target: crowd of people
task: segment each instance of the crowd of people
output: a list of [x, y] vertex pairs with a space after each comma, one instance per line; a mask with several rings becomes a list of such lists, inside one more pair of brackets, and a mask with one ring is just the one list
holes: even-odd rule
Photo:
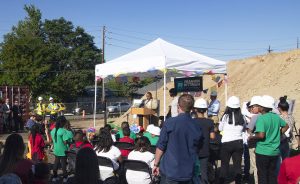
[[[299, 127], [292, 115], [288, 113], [289, 105], [286, 96], [280, 98], [277, 106], [272, 96], [254, 96], [243, 108], [238, 97], [233, 96], [228, 99], [223, 115], [219, 117], [220, 105], [216, 92], [212, 92], [210, 104], [203, 98], [196, 99], [187, 93], [178, 97], [175, 91], [171, 88], [170, 93], [173, 99], [170, 105], [170, 115], [160, 126], [151, 124], [144, 131], [124, 121], [119, 129], [113, 128], [108, 124], [103, 127], [95, 134], [94, 129], [88, 130], [72, 130], [70, 122], [63, 116], [53, 117], [49, 120], [45, 120], [44, 116], [33, 113], [25, 126], [29, 130], [27, 148], [22, 137], [16, 133], [9, 135], [5, 141], [4, 150], [0, 160], [0, 183], [37, 183], [41, 184], [51, 182], [56, 183], [83, 184], [113, 183], [136, 184], [165, 183], [186, 184], [226, 183], [233, 180], [236, 184], [243, 183], [275, 184], [296, 183], [300, 182], [300, 155], [293, 156], [299, 146]], [[132, 160], [145, 162], [150, 172], [143, 170], [127, 169], [126, 162]], [[51, 150], [54, 157], [53, 166], [50, 171], [49, 163], [49, 155], [45, 149]], [[220, 160], [219, 175], [212, 169], [218, 160]], [[101, 165], [99, 159], [104, 158], [110, 161], [111, 165]], [[76, 155], [75, 161], [70, 158], [70, 153]], [[126, 143], [127, 147], [121, 147], [119, 143]], [[233, 178], [228, 177], [232, 174]]]

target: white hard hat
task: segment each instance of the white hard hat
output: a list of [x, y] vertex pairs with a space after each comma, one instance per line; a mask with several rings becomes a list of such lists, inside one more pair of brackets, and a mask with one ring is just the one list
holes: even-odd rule
[[150, 133], [154, 135], [159, 136], [160, 135], [160, 131], [161, 131], [159, 127], [155, 126], [154, 126], [150, 129]]
[[53, 100], [52, 96], [51, 98], [50, 96], [49, 101]]
[[240, 102], [239, 98], [235, 96], [231, 96], [228, 100], [227, 102], [227, 106], [231, 108], [240, 108]]
[[207, 107], [207, 101], [205, 99], [201, 98], [199, 99], [197, 99], [194, 104], [194, 107], [197, 108], [201, 108], [206, 109]]
[[151, 130], [154, 126], [155, 125], [152, 124], [148, 125], [146, 130], [147, 132], [151, 132]]
[[44, 99], [40, 96], [39, 98], [38, 96], [38, 100], [41, 101]]
[[263, 97], [262, 95], [262, 101], [261, 106], [264, 106], [262, 107], [273, 109], [275, 105], [275, 101], [274, 98], [268, 95], [264, 95]]
[[262, 97], [260, 96], [254, 96], [251, 98], [250, 105], [250, 106], [257, 105], [262, 105]]

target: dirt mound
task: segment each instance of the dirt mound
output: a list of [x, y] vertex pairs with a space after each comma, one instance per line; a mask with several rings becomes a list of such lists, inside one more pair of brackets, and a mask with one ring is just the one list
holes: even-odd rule
[[[296, 99], [296, 105], [294, 111], [294, 116], [296, 121], [300, 121], [300, 80], [299, 76], [300, 72], [300, 50], [293, 50], [288, 52], [278, 53], [274, 53], [237, 60], [231, 61], [227, 63], [228, 81], [228, 97], [234, 95], [240, 97], [241, 102], [249, 101], [253, 95], [270, 95], [277, 99], [281, 96], [287, 95], [289, 99]], [[218, 93], [218, 97], [222, 104], [222, 112], [224, 109], [225, 100], [224, 89], [224, 85], [217, 89]], [[204, 76], [204, 88], [210, 88], [217, 84], [212, 80], [212, 76]], [[163, 115], [163, 87], [159, 88], [157, 96], [160, 101], [160, 114]], [[132, 122], [132, 117], [129, 111], [116, 120], [116, 124], [120, 124], [120, 122], [127, 120], [127, 113], [129, 122]], [[173, 87], [173, 81], [167, 84], [167, 90]], [[171, 101], [167, 91], [167, 106]], [[201, 96], [207, 99], [209, 98], [208, 94], [204, 94]], [[154, 88], [151, 92], [155, 94]]]

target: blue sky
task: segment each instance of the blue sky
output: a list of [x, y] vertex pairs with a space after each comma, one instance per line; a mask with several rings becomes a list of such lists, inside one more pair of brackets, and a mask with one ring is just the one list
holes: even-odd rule
[[159, 37], [168, 41], [199, 53], [225, 61], [265, 53], [269, 45], [276, 51], [283, 51], [296, 48], [297, 37], [300, 37], [300, 26], [299, 22], [300, 14], [300, 1], [296, 0], [285, 1], [281, 0], [225, 0], [221, 1], [213, 0], [141, 0], [87, 0], [83, 1], [75, 0], [26, 0], [22, 1], [18, 0], [4, 0], [0, 2], [0, 42], [3, 42], [3, 35], [11, 30], [12, 25], [16, 25], [18, 21], [25, 18], [24, 4], [32, 4], [41, 10], [44, 19], [52, 19], [63, 17], [68, 20], [72, 21], [74, 25], [83, 27], [87, 32], [95, 37], [95, 42], [98, 47], [101, 47], [101, 31], [103, 25], [107, 26], [106, 48], [105, 52], [107, 61], [120, 56], [140, 47]]

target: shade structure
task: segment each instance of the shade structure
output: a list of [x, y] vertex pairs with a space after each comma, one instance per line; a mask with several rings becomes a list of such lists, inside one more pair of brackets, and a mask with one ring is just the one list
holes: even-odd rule
[[[166, 76], [185, 76], [202, 75], [206, 73], [214, 74], [212, 73], [225, 74], [226, 72], [226, 63], [222, 61], [199, 54], [168, 42], [160, 38], [158, 38], [152, 42], [140, 48], [120, 57], [102, 64], [96, 65], [95, 70], [95, 75], [97, 79], [100, 78], [104, 79], [109, 76], [120, 76], [124, 75], [129, 76], [149, 76], [164, 75], [164, 115], [166, 115], [166, 94], [165, 90], [166, 82]], [[95, 104], [94, 108], [96, 108], [96, 86], [97, 82], [95, 82]], [[95, 122], [95, 111], [94, 109], [94, 124]]]
[[139, 75], [142, 73], [146, 73], [142, 75], [156, 75], [157, 73], [167, 71], [173, 73], [188, 73], [189, 75], [193, 75], [202, 74], [207, 72], [216, 73], [226, 73], [226, 63], [222, 61], [211, 58], [186, 49], [173, 44], [166, 41], [160, 38], [159, 38], [154, 41], [138, 49], [120, 57], [102, 64], [96, 65], [95, 73], [96, 77], [104, 78], [110, 75], [116, 76], [125, 75]]

